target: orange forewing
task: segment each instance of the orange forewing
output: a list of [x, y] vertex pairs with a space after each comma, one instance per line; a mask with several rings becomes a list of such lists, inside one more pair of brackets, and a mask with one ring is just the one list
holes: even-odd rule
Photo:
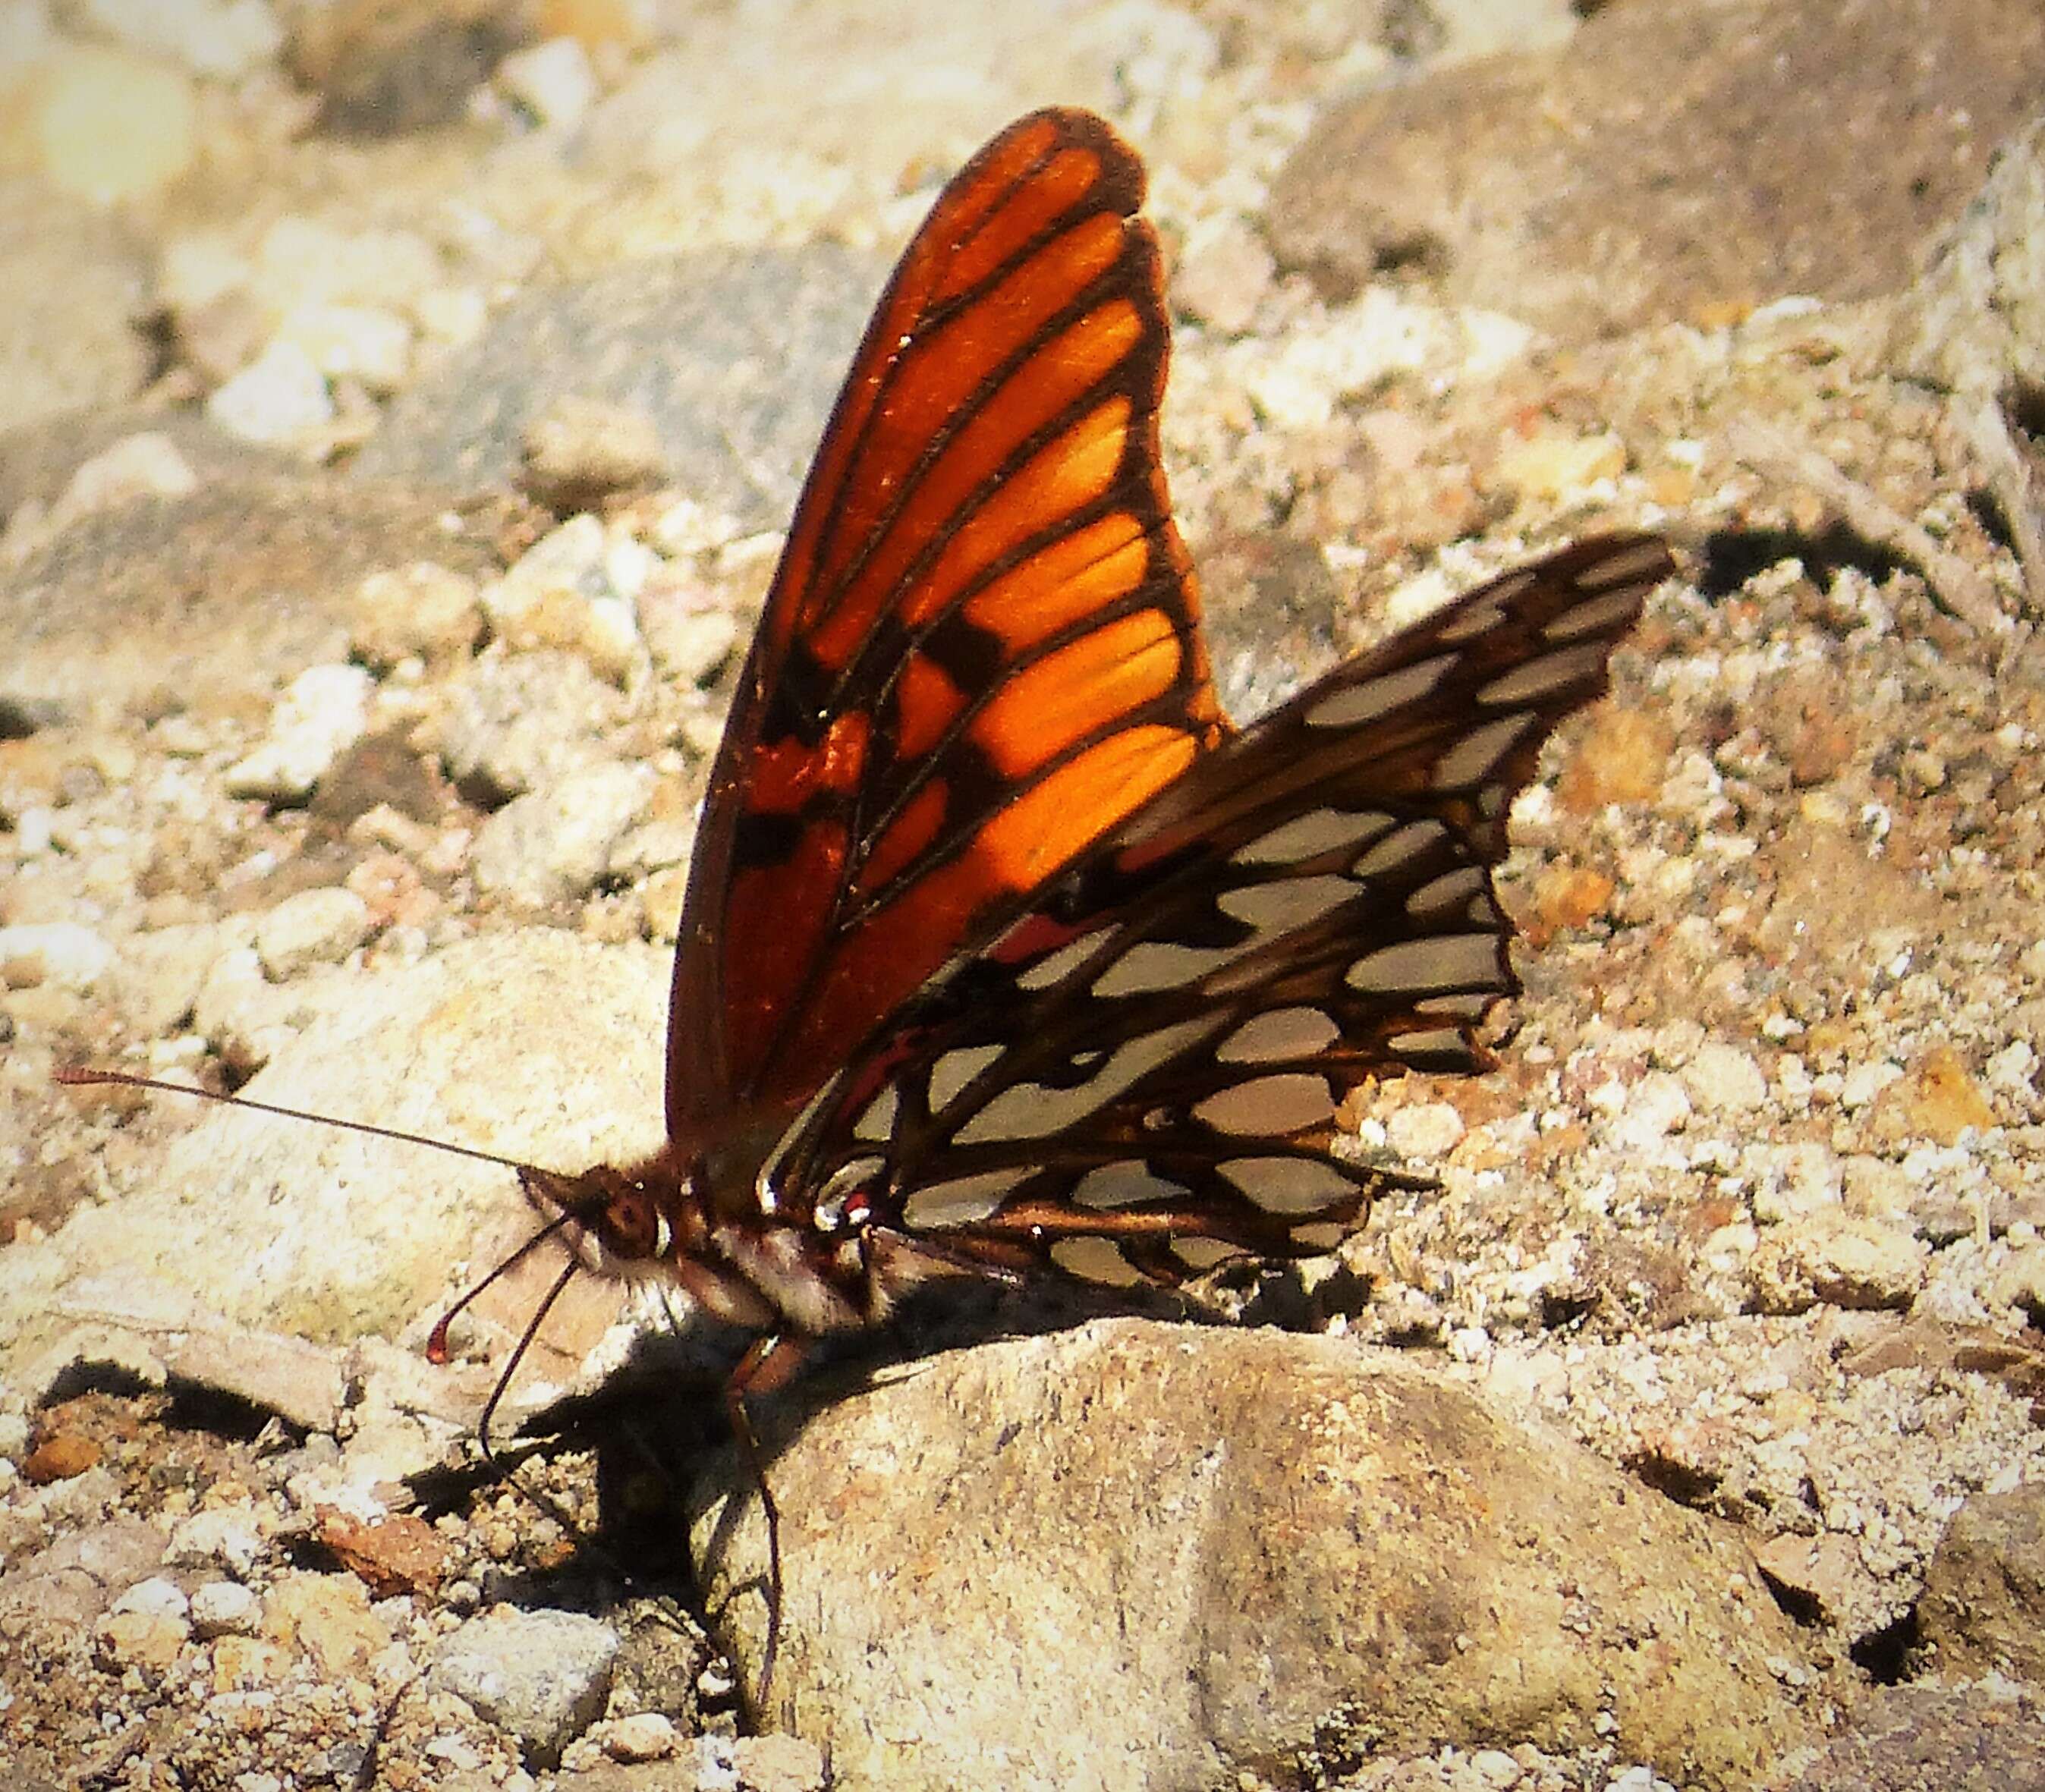
[[1157, 428], [1169, 340], [1156, 242], [1138, 215], [1143, 175], [1134, 155], [1098, 119], [1059, 110], [1030, 115], [994, 140], [949, 184], [896, 268], [853, 363], [805, 486], [714, 770], [685, 911], [671, 1011], [668, 1120], [678, 1144], [705, 1149], [747, 1115], [799, 1105], [887, 1016], [947, 959], [988, 936], [1034, 886], [1182, 772], [1226, 729], [1209, 680], [1190, 565], [1170, 517]]

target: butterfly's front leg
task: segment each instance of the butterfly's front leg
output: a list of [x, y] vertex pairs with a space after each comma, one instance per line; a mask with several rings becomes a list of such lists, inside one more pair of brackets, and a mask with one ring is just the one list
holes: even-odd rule
[[769, 1700], [780, 1637], [783, 1589], [778, 1509], [765, 1475], [763, 1456], [746, 1402], [749, 1394], [768, 1394], [786, 1386], [807, 1356], [812, 1340], [798, 1333], [770, 1332], [755, 1340], [725, 1384], [724, 1401], [730, 1425], [743, 1461], [759, 1494], [766, 1527], [768, 1559], [768, 1613], [756, 1707], [764, 1711]]

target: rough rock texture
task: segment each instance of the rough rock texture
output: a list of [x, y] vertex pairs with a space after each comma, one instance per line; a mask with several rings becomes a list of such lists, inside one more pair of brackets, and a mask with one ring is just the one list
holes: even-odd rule
[[[422, 1149], [230, 1108], [162, 1114], [172, 1137], [151, 1184], [114, 1207], [89, 1207], [44, 1243], [6, 1255], [6, 1306], [20, 1317], [2, 1343], [19, 1367], [61, 1339], [66, 1323], [178, 1329], [203, 1313], [334, 1344], [421, 1329], [473, 1274], [481, 1273], [530, 1226], [530, 1212], [509, 1171]], [[261, 1010], [288, 1021], [291, 1042], [245, 1090], [250, 1098], [352, 1117], [512, 1156], [571, 1171], [600, 1159], [628, 1159], [658, 1143], [660, 1017], [668, 973], [664, 956], [649, 948], [597, 948], [541, 929], [468, 944], [367, 979], [325, 971], [287, 988], [255, 982], [240, 998], [249, 1012], [233, 1025], [260, 1031]], [[530, 1310], [530, 1285], [514, 1284], [508, 1311]]]
[[[491, 506], [476, 531], [450, 519], [449, 500], [395, 483], [337, 490], [332, 482], [289, 479], [210, 486], [181, 500], [144, 498], [88, 517], [34, 552], [0, 585], [0, 621], [10, 647], [0, 672], [0, 696], [36, 706], [171, 702], [188, 707], [225, 703], [268, 683], [271, 667], [345, 657], [355, 588], [370, 571], [433, 558], [457, 567], [480, 564]], [[80, 640], [95, 643], [89, 659], [79, 656]]]
[[[1464, 1391], [1391, 1356], [1260, 1331], [1193, 1330], [1130, 1320], [942, 1357], [817, 1412], [772, 1461], [769, 1479], [782, 1513], [788, 1634], [773, 1709], [824, 1746], [847, 1786], [922, 1790], [980, 1782], [985, 1762], [1004, 1759], [1015, 1789], [1192, 1787], [1365, 1734], [1395, 1751], [1526, 1738], [1554, 1748], [1606, 1735], [1622, 1752], [1689, 1785], [1748, 1786], [1808, 1731], [1784, 1681], [1802, 1651], [1735, 1538], [1640, 1488], [1554, 1434], [1521, 1429]], [[736, 1525], [717, 1507], [696, 1528], [716, 1603], [761, 1583], [764, 1534], [756, 1504]], [[761, 1607], [745, 1599], [746, 1655], [757, 1669]]]
[[1925, 1590], [1919, 1607], [1920, 1641], [1938, 1672], [1949, 1679], [1995, 1674], [2045, 1684], [2045, 1487], [2033, 1483], [1999, 1494], [1977, 1494], [1958, 1512], [1927, 1570]]
[[1415, 261], [1442, 271], [1444, 289], [1461, 302], [1503, 310], [1568, 336], [1670, 320], [1705, 321], [1791, 294], [1854, 300], [1906, 284], [1926, 234], [1953, 219], [1975, 192], [1997, 142], [2031, 117], [2045, 71], [2045, 18], [2019, 0], [1854, 0], [1821, 9], [1780, 6], [1766, 0], [1720, 0], [1712, 5], [1629, 5], [1603, 9], [1546, 62], [1516, 57], [1469, 65], [1427, 82], [1381, 89], [1331, 110], [1273, 186], [1269, 232], [1281, 266], [1307, 270], [1331, 297], [1353, 296], [1379, 270]]
[[802, 252], [767, 251], [637, 260], [575, 285], [538, 289], [504, 310], [483, 336], [404, 395], [358, 463], [367, 479], [419, 479], [461, 490], [504, 487], [520, 476], [527, 433], [563, 398], [626, 406], [653, 421], [675, 483], [764, 529], [784, 521], [816, 436], [865, 320], [870, 294], [885, 271], [877, 260], [826, 245]]

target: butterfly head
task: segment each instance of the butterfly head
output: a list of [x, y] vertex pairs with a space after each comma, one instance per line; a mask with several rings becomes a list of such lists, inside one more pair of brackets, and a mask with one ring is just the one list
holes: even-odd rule
[[677, 1248], [676, 1217], [684, 1209], [690, 1179], [667, 1152], [635, 1164], [599, 1167], [569, 1175], [532, 1167], [521, 1171], [521, 1184], [534, 1206], [577, 1236], [581, 1252], [591, 1267], [604, 1273], [627, 1275], [668, 1261]]

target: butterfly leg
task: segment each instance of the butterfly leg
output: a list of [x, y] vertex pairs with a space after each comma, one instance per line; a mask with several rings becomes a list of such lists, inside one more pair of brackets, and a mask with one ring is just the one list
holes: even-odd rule
[[769, 1333], [755, 1340], [729, 1379], [723, 1394], [726, 1413], [740, 1454], [760, 1496], [767, 1532], [768, 1560], [768, 1612], [757, 1706], [763, 1713], [769, 1699], [780, 1638], [783, 1588], [778, 1509], [765, 1476], [764, 1459], [746, 1402], [749, 1394], [770, 1394], [787, 1384], [808, 1353], [811, 1340], [783, 1333]]

